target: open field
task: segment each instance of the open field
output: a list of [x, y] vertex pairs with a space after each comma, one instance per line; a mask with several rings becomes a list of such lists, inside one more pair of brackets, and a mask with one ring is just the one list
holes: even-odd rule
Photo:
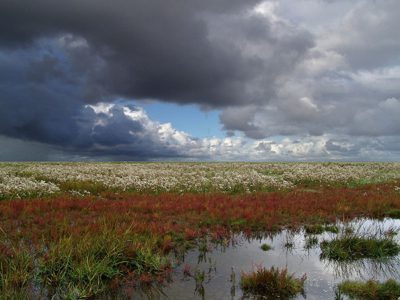
[[[162, 286], [181, 265], [178, 257], [195, 248], [204, 253], [210, 250], [211, 245], [229, 245], [238, 233], [246, 238], [278, 234], [283, 230], [298, 232], [303, 228], [309, 242], [308, 249], [329, 243], [317, 235], [332, 235], [330, 239], [340, 246], [342, 236], [358, 242], [358, 231], [342, 225], [355, 219], [365, 218], [372, 219], [395, 218], [400, 213], [400, 163], [211, 163], [42, 163], [1, 163], [0, 168], [0, 246], [0, 298], [50, 298], [55, 295], [61, 298], [105, 297], [107, 293], [129, 286], [127, 293], [135, 294], [139, 288], [146, 284]], [[391, 251], [374, 253], [373, 259], [388, 259], [378, 256], [383, 253], [389, 257], [397, 257], [399, 251], [396, 227], [379, 231], [379, 241], [391, 246]], [[196, 290], [201, 291], [204, 275], [185, 269], [183, 273], [196, 282]], [[363, 261], [365, 255], [350, 253], [351, 260]], [[258, 250], [264, 255], [279, 250], [271, 246], [271, 251]], [[277, 278], [286, 272], [274, 269]], [[373, 236], [368, 235], [368, 244], [373, 244]], [[291, 241], [284, 243], [289, 248]], [[292, 276], [290, 268], [287, 274]], [[394, 275], [389, 278], [399, 279]]]
[[85, 195], [98, 194], [102, 192], [159, 193], [167, 192], [180, 193], [199, 193], [208, 192], [239, 193], [260, 192], [291, 189], [300, 186], [318, 187], [323, 186], [355, 186], [370, 183], [386, 182], [400, 179], [400, 163], [0, 163], [0, 198], [21, 198], [60, 194]]

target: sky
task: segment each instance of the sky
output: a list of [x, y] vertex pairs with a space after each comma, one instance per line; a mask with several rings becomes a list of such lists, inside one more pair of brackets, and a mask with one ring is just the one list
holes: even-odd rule
[[7, 161], [308, 161], [400, 161], [400, 1], [396, 0], [201, 0], [68, 0], [1, 0], [0, 5], [0, 160]]

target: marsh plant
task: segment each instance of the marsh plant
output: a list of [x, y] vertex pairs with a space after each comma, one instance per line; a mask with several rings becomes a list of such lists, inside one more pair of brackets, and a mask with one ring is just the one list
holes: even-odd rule
[[23, 249], [12, 248], [0, 244], [0, 299], [23, 299], [28, 290], [28, 285], [33, 276], [32, 274], [34, 267], [33, 261], [29, 252]]
[[16, 198], [35, 197], [60, 193], [68, 193], [79, 196], [85, 196], [89, 194], [98, 194], [104, 191], [113, 192], [150, 192], [154, 193], [167, 192], [208, 192], [241, 193], [288, 189], [298, 186], [309, 186], [314, 187], [323, 184], [332, 184], [340, 186], [357, 186], [369, 183], [383, 182], [400, 178], [400, 163], [340, 163], [335, 164], [315, 163], [220, 163], [216, 164], [206, 163], [63, 163], [0, 163], [0, 198]]
[[[209, 257], [208, 240], [224, 247], [228, 247], [232, 234], [242, 233], [249, 236], [256, 232], [282, 232], [289, 228], [300, 231], [303, 224], [333, 224], [338, 216], [347, 221], [361, 215], [368, 217], [382, 217], [399, 209], [397, 181], [400, 177], [400, 163], [388, 164], [336, 164], [192, 163], [14, 163], [8, 164], [0, 163], [0, 276], [0, 297], [28, 299], [32, 292], [42, 292], [48, 297], [94, 297], [123, 279], [149, 281], [163, 276], [169, 269], [170, 253], [180, 257], [189, 249], [199, 245], [200, 261], [206, 262]], [[282, 242], [288, 252], [301, 243], [288, 233]], [[386, 239], [393, 241], [394, 231], [388, 232]], [[336, 231], [326, 225], [322, 225], [324, 231]]]
[[294, 250], [296, 245], [295, 243], [296, 235], [299, 232], [296, 230], [286, 230], [284, 237], [283, 244], [284, 249], [289, 252], [293, 251]]
[[311, 234], [316, 235], [324, 233], [324, 232], [337, 233], [339, 232], [339, 228], [335, 225], [331, 225], [314, 224], [310, 225], [306, 225], [304, 226], [304, 230], [306, 234]]
[[398, 230], [393, 228], [385, 229], [377, 225], [365, 226], [361, 223], [357, 226], [342, 228], [341, 232], [331, 240], [325, 240], [320, 243], [321, 251], [321, 258], [330, 260], [341, 261], [352, 261], [366, 258], [371, 259], [385, 259], [393, 257], [400, 253], [400, 245], [395, 240], [393, 235], [388, 235], [387, 232], [393, 232]]
[[319, 243], [318, 237], [314, 236], [308, 236], [305, 238], [305, 242], [304, 247], [306, 250], [309, 250], [318, 246], [318, 241]]
[[[55, 289], [55, 295], [66, 295], [72, 298], [86, 298], [97, 294], [105, 290], [109, 282], [113, 279], [123, 275], [128, 270], [134, 270], [139, 274], [160, 274], [165, 268], [169, 267], [169, 261], [164, 257], [157, 254], [152, 251], [152, 245], [144, 246], [137, 246], [139, 241], [133, 237], [126, 234], [118, 237], [114, 235], [110, 231], [106, 231], [95, 237], [87, 235], [78, 240], [71, 237], [67, 237], [62, 239], [50, 247], [39, 264], [39, 277], [42, 285], [51, 287]], [[147, 243], [155, 243], [150, 241]]]
[[262, 249], [260, 250], [267, 251], [268, 251], [273, 249], [271, 245], [265, 243], [263, 244], [262, 244], [260, 248]]
[[289, 274], [287, 269], [281, 269], [273, 267], [268, 269], [259, 265], [256, 269], [248, 273], [242, 272], [241, 277], [240, 285], [245, 294], [256, 296], [261, 296], [265, 299], [289, 299], [293, 298], [299, 294], [304, 294], [304, 284], [306, 280], [306, 276], [305, 274], [300, 278], [296, 278], [293, 274]]
[[395, 256], [395, 258], [379, 260], [373, 259], [362, 259], [351, 261], [343, 261], [327, 260], [324, 262], [326, 267], [331, 268], [335, 277], [340, 278], [367, 278], [371, 277], [376, 278], [400, 278], [400, 261]]
[[337, 290], [338, 290], [338, 294], [347, 296], [351, 299], [364, 300], [396, 300], [400, 298], [400, 283], [392, 279], [390, 279], [383, 283], [372, 280], [364, 282], [356, 281], [345, 281], [339, 284]]
[[304, 231], [305, 229], [306, 234], [322, 234], [325, 230], [324, 226], [320, 224], [316, 224], [312, 225], [308, 225], [304, 226]]
[[391, 209], [385, 212], [385, 216], [391, 218], [396, 219], [400, 219], [400, 209]]

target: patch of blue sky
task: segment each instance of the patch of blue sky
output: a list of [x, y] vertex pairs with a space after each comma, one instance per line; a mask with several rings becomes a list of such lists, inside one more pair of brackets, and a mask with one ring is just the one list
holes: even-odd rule
[[181, 105], [170, 103], [165, 103], [153, 101], [123, 101], [143, 108], [152, 120], [162, 123], [171, 123], [175, 129], [186, 132], [194, 137], [201, 138], [209, 138], [214, 137], [221, 138], [225, 137], [225, 133], [222, 129], [219, 119], [219, 110], [202, 111], [197, 105]]

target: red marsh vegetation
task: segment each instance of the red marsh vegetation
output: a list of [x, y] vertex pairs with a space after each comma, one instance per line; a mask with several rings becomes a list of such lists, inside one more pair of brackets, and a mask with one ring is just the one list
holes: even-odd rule
[[400, 210], [400, 196], [395, 183], [350, 187], [325, 187], [314, 190], [298, 188], [291, 191], [234, 195], [209, 193], [203, 194], [192, 194], [130, 195], [105, 193], [99, 196], [82, 198], [60, 197], [52, 199], [8, 200], [0, 202], [0, 263], [1, 267], [0, 290], [4, 295], [11, 295], [17, 291], [23, 296], [32, 294], [32, 282], [49, 293], [74, 297], [88, 297], [101, 292], [111, 283], [128, 276], [138, 278], [151, 276], [160, 280], [170, 267], [166, 254], [173, 250], [180, 251], [195, 244], [196, 238], [207, 236], [216, 241], [229, 238], [231, 233], [241, 231], [250, 235], [254, 232], [277, 230], [283, 227], [295, 228], [307, 224], [333, 223], [337, 220], [346, 220], [358, 217], [384, 217], [386, 213]]

